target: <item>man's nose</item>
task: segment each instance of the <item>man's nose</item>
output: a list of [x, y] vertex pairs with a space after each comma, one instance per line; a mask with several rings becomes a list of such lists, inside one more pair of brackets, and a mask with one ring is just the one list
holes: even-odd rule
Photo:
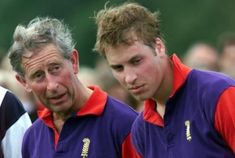
[[47, 75], [46, 79], [47, 77], [47, 90], [56, 90], [58, 88], [58, 84], [55, 78], [56, 77], [54, 77], [51, 75]]
[[130, 70], [126, 70], [125, 73], [125, 82], [128, 84], [134, 84], [137, 78], [137, 73], [136, 75], [135, 71], [128, 69]]

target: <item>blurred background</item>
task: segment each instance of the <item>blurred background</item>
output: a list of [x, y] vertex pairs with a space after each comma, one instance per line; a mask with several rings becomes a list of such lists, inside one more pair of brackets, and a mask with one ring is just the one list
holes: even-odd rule
[[[11, 70], [6, 56], [9, 48], [12, 43], [12, 37], [15, 27], [19, 24], [25, 25], [32, 19], [36, 17], [48, 16], [57, 18], [64, 21], [72, 31], [73, 37], [77, 43], [75, 48], [79, 51], [80, 67], [79, 77], [86, 85], [97, 84], [111, 95], [127, 103], [140, 112], [142, 109], [142, 103], [139, 103], [126, 92], [113, 77], [104, 61], [100, 58], [98, 54], [92, 51], [96, 38], [96, 27], [93, 18], [96, 12], [103, 8], [107, 0], [0, 0], [0, 69], [0, 85], [10, 89], [20, 98], [29, 112], [34, 112], [37, 103], [33, 100], [31, 95], [25, 94], [21, 86], [17, 84], [13, 73], [9, 73]], [[161, 29], [165, 40], [169, 55], [175, 53], [181, 58], [183, 62], [192, 67], [203, 69], [223, 72], [235, 79], [235, 4], [235, 0], [143, 0], [132, 0], [132, 2], [137, 2], [145, 6], [152, 11], [160, 11]], [[117, 5], [126, 1], [125, 0], [109, 0], [108, 6]], [[32, 113], [33, 120], [37, 117]]]
[[[137, 0], [135, 1], [147, 7], [153, 11], [161, 11], [161, 25], [169, 54], [176, 53], [181, 56], [182, 56], [191, 44], [197, 41], [205, 41], [217, 46], [218, 38], [223, 32], [235, 32], [235, 0], [195, 0], [197, 1], [189, 0]], [[92, 51], [95, 41], [96, 27], [92, 18], [95, 12], [102, 8], [107, 1], [108, 0], [0, 0], [0, 60], [5, 55], [10, 45], [13, 32], [17, 24], [26, 24], [33, 18], [37, 16], [50, 16], [62, 19], [69, 25], [73, 32], [73, 36], [77, 43], [76, 47], [80, 53], [80, 63], [90, 67], [94, 67], [97, 54]], [[126, 0], [109, 0], [109, 5], [115, 5], [123, 2]]]

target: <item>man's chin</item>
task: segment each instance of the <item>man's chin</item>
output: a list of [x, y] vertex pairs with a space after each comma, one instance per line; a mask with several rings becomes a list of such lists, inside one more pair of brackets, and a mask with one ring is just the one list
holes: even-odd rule
[[147, 99], [147, 98], [142, 95], [132, 95], [135, 99], [139, 101], [143, 101]]

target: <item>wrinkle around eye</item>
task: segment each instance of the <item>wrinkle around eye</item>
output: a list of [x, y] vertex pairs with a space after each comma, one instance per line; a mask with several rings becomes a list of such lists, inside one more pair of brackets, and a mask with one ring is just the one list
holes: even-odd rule
[[38, 82], [43, 80], [44, 76], [44, 74], [39, 72], [40, 73], [34, 73], [36, 74], [32, 75], [32, 80]]
[[49, 72], [54, 73], [52, 74], [60, 72], [62, 69], [62, 65], [60, 64], [52, 64], [51, 66], [50, 64], [49, 71]]

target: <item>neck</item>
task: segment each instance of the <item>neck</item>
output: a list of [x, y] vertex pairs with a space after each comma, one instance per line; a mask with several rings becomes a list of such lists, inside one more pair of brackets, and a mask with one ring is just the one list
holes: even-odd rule
[[169, 98], [173, 88], [173, 67], [172, 63], [169, 58], [165, 61], [164, 65], [165, 67], [164, 71], [165, 70], [162, 81], [163, 82], [159, 85], [161, 85], [159, 88], [158, 93], [155, 98], [155, 99], [159, 104], [164, 105], [165, 105], [166, 102]]
[[93, 91], [90, 89], [86, 87], [81, 83], [79, 81], [78, 85], [79, 83], [78, 87], [79, 87], [76, 92], [74, 97], [75, 99], [75, 100], [72, 107], [66, 111], [61, 112], [53, 113], [53, 121], [59, 133], [61, 132], [63, 125], [67, 119], [72, 115], [70, 114], [77, 113], [89, 98]]
[[62, 128], [64, 124], [68, 117], [63, 116], [56, 113], [53, 113], [52, 117], [53, 115], [53, 121], [56, 128], [59, 134], [60, 133], [61, 133]]
[[77, 86], [81, 87], [76, 91], [78, 92], [74, 95], [77, 95], [73, 97], [77, 98], [75, 100], [75, 106], [73, 108], [74, 111], [76, 112], [80, 110], [83, 105], [84, 107], [84, 105], [87, 101], [93, 92], [92, 90], [85, 86], [80, 82], [78, 83], [79, 85]]
[[165, 105], [170, 96], [171, 93], [173, 88], [173, 65], [169, 58], [168, 57], [168, 61], [167, 59], [164, 65], [165, 67], [165, 73], [160, 87], [158, 91], [158, 93], [155, 98], [155, 100], [157, 104], [156, 109], [157, 111], [161, 116], [163, 119], [165, 112]]
[[165, 105], [158, 103], [157, 102], [156, 110], [160, 115], [163, 119], [165, 112]]

